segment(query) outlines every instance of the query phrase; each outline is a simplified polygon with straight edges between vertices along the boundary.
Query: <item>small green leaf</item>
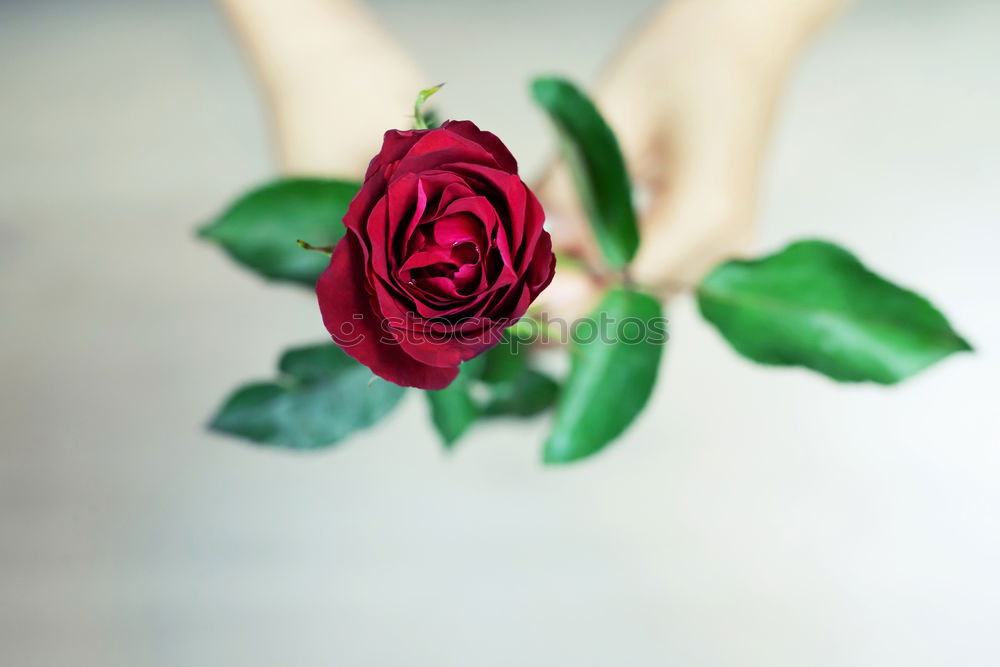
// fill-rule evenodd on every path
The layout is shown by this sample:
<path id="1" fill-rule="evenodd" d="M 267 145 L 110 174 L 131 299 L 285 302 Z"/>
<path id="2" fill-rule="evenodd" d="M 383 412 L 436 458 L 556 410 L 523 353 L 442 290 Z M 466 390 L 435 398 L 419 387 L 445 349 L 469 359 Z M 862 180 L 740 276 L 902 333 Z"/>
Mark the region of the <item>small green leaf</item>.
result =
<path id="1" fill-rule="evenodd" d="M 316 449 L 334 444 L 356 431 L 371 426 L 383 418 L 397 405 L 403 394 L 403 388 L 376 377 L 364 366 L 354 360 L 335 345 L 331 343 L 287 350 L 279 362 L 280 377 L 277 382 L 248 384 L 229 397 L 210 424 L 211 429 L 260 443 L 300 450 Z"/>
<path id="2" fill-rule="evenodd" d="M 811 240 L 794 243 L 778 253 L 753 261 L 728 261 L 716 268 L 697 289 L 700 311 L 740 354 L 761 364 L 808 367 L 838 381 L 852 382 L 869 381 L 884 384 L 895 384 L 955 352 L 972 349 L 933 305 L 917 294 L 889 282 L 866 268 L 854 255 L 830 242 Z"/>
<path id="3" fill-rule="evenodd" d="M 549 376 L 533 368 L 524 368 L 516 377 L 509 381 L 495 384 L 490 387 L 490 397 L 482 412 L 484 417 L 533 417 L 549 409 L 555 402 L 559 392 L 559 384 Z"/>
<path id="4" fill-rule="evenodd" d="M 496 384 L 511 381 L 517 378 L 527 366 L 531 350 L 527 340 L 520 335 L 516 324 L 506 330 L 502 341 L 482 355 L 483 365 L 480 379 L 484 382 L 490 384 Z"/>
<path id="5" fill-rule="evenodd" d="M 482 410 L 483 417 L 532 417 L 545 411 L 553 405 L 559 390 L 559 384 L 547 375 L 529 366 L 531 346 L 519 338 L 514 330 L 508 329 L 505 340 L 483 355 L 485 365 L 480 379 L 486 384 L 488 397 Z"/>
<path id="6" fill-rule="evenodd" d="M 471 393 L 471 385 L 482 371 L 482 357 L 478 357 L 462 364 L 458 376 L 449 386 L 441 390 L 425 390 L 430 408 L 432 421 L 446 448 L 451 448 L 476 420 L 479 416 L 480 410 Z"/>
<path id="7" fill-rule="evenodd" d="M 431 128 L 429 114 L 424 113 L 422 109 L 423 105 L 428 99 L 442 88 L 446 84 L 442 83 L 420 91 L 418 94 L 414 104 L 414 129 L 423 130 Z"/>
<path id="8" fill-rule="evenodd" d="M 571 170 L 580 197 L 605 258 L 613 268 L 622 269 L 632 260 L 638 247 L 639 237 L 637 220 L 631 198 L 630 185 L 625 164 L 615 136 L 593 103 L 573 84 L 562 78 L 537 78 L 532 83 L 533 98 L 548 113 L 560 136 L 564 156 Z"/>
<path id="9" fill-rule="evenodd" d="M 312 285 L 330 262 L 322 253 L 308 252 L 299 247 L 298 240 L 317 246 L 334 246 L 346 231 L 342 221 L 349 204 L 360 188 L 358 183 L 317 179 L 288 179 L 274 182 L 256 189 L 241 197 L 216 219 L 198 230 L 201 236 L 221 245 L 233 259 L 266 278 Z"/>
<path id="10" fill-rule="evenodd" d="M 652 393 L 666 336 L 665 322 L 660 304 L 652 297 L 626 288 L 614 288 L 609 291 L 590 318 L 581 321 L 574 331 L 571 353 L 572 366 L 558 402 L 553 430 L 545 445 L 544 462 L 552 464 L 569 462 L 595 454 L 624 432 L 641 411 Z"/>

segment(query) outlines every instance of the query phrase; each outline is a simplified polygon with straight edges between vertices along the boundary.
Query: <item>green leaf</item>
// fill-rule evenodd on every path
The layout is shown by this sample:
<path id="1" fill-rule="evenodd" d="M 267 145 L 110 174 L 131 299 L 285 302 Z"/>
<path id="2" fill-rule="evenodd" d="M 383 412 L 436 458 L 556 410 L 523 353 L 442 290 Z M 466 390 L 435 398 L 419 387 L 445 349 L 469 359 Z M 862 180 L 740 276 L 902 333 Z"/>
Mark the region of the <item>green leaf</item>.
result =
<path id="1" fill-rule="evenodd" d="M 483 382 L 490 384 L 497 384 L 515 380 L 524 370 L 527 366 L 531 350 L 529 343 L 519 335 L 515 325 L 506 330 L 502 341 L 482 355 L 483 366 L 480 378 Z"/>
<path id="2" fill-rule="evenodd" d="M 514 379 L 490 386 L 490 397 L 482 411 L 483 417 L 533 417 L 549 409 L 555 402 L 559 392 L 559 384 L 549 376 L 533 368 L 524 368 Z"/>
<path id="3" fill-rule="evenodd" d="M 298 239 L 316 246 L 333 246 L 343 236 L 345 229 L 342 221 L 349 204 L 360 188 L 360 184 L 342 181 L 315 179 L 290 179 L 277 181 L 256 189 L 241 197 L 216 219 L 199 230 L 200 236 L 220 244 L 233 259 L 266 278 L 312 285 L 329 263 L 329 258 L 320 253 L 306 251 L 298 246 Z"/>
<path id="4" fill-rule="evenodd" d="M 479 416 L 480 410 L 471 393 L 472 384 L 482 371 L 482 357 L 478 357 L 462 364 L 458 376 L 449 386 L 441 390 L 425 390 L 430 408 L 432 421 L 446 448 L 451 448 L 476 420 Z"/>
<path id="5" fill-rule="evenodd" d="M 697 289 L 700 311 L 739 353 L 764 365 L 803 366 L 844 382 L 869 381 L 884 384 L 895 384 L 955 352 L 972 349 L 935 307 L 922 297 L 871 272 L 852 253 L 825 241 L 811 240 L 794 243 L 778 253 L 753 261 L 729 261 L 716 268 Z"/>
<path id="6" fill-rule="evenodd" d="M 227 399 L 210 424 L 210 429 L 260 443 L 300 450 L 316 449 L 334 444 L 356 431 L 373 425 L 392 411 L 403 395 L 403 388 L 376 377 L 365 367 L 350 357 L 333 343 L 286 350 L 279 363 L 280 378 L 275 382 L 249 384 L 239 389 Z"/>
<path id="7" fill-rule="evenodd" d="M 572 173 L 580 197 L 605 258 L 613 268 L 622 269 L 632 260 L 638 247 L 639 237 L 637 220 L 631 198 L 630 185 L 624 161 L 615 136 L 594 105 L 580 90 L 567 80 L 559 78 L 538 78 L 533 81 L 532 91 L 535 101 L 547 111 L 559 134 L 564 155 Z"/>
<path id="8" fill-rule="evenodd" d="M 545 463 L 566 463 L 595 454 L 624 432 L 641 411 L 652 393 L 666 336 L 665 322 L 660 304 L 651 296 L 623 288 L 610 289 L 590 318 L 580 321 L 574 331 L 571 349 L 571 369 L 558 402 L 553 430 L 545 445 L 544 458 Z"/>
<path id="9" fill-rule="evenodd" d="M 552 378 L 529 366 L 531 346 L 518 336 L 515 328 L 509 328 L 505 334 L 505 340 L 484 354 L 484 368 L 480 379 L 487 385 L 488 397 L 482 411 L 484 417 L 508 416 L 527 417 L 535 416 L 552 406 L 558 393 L 559 385 Z"/>
<path id="10" fill-rule="evenodd" d="M 483 417 L 533 417 L 553 406 L 559 390 L 559 384 L 547 375 L 529 366 L 531 347 L 510 329 L 506 333 L 506 339 L 483 355 L 485 365 L 480 379 L 487 385 L 488 397 L 482 410 Z"/>

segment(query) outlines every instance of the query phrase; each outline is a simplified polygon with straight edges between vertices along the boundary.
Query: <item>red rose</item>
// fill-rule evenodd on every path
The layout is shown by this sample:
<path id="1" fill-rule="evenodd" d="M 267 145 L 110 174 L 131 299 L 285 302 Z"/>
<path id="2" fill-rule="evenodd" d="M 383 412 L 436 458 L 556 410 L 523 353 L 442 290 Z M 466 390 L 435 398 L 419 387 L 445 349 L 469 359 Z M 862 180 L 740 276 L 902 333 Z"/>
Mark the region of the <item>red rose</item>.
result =
<path id="1" fill-rule="evenodd" d="M 555 262 L 548 233 L 543 230 L 544 213 L 538 201 L 518 176 L 516 161 L 497 136 L 480 130 L 470 121 L 448 121 L 435 130 L 386 131 L 381 152 L 372 159 L 361 190 L 353 200 L 343 221 L 348 231 L 334 249 L 329 266 L 317 282 L 317 293 L 324 323 L 336 343 L 379 376 L 397 384 L 428 389 L 443 389 L 458 375 L 458 365 L 498 343 L 503 330 L 515 322 L 552 279 Z"/>

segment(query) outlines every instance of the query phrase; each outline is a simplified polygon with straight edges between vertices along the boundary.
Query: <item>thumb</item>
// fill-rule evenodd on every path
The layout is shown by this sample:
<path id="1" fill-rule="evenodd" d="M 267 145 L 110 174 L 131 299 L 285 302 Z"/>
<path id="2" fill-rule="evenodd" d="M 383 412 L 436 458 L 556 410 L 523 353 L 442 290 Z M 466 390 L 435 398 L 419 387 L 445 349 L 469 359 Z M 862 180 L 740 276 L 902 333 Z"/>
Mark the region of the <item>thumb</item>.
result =
<path id="1" fill-rule="evenodd" d="M 693 288 L 719 262 L 744 252 L 750 241 L 752 229 L 751 207 L 742 201 L 735 200 L 725 188 L 693 186 L 679 188 L 674 194 L 660 193 L 651 203 L 647 213 L 642 242 L 631 268 L 633 279 L 664 297 Z"/>

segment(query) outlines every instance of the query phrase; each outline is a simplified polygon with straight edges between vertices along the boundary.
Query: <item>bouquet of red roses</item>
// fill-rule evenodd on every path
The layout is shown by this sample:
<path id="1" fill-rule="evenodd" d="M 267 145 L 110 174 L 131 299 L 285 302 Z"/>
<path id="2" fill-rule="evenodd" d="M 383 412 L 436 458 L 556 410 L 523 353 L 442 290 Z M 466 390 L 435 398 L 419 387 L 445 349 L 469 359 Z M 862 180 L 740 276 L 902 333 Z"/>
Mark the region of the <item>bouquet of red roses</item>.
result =
<path id="1" fill-rule="evenodd" d="M 288 350 L 279 361 L 279 378 L 242 387 L 227 399 L 210 424 L 215 430 L 263 444 L 306 450 L 326 447 L 382 419 L 397 405 L 407 387 L 425 391 L 434 425 L 449 448 L 479 419 L 538 416 L 554 408 L 553 427 L 542 452 L 545 463 L 563 463 L 592 455 L 618 437 L 641 412 L 653 390 L 667 333 L 660 302 L 630 281 L 627 269 L 640 243 L 639 227 L 624 161 L 612 132 L 588 97 L 564 79 L 546 78 L 534 81 L 533 96 L 553 121 L 603 260 L 604 296 L 591 314 L 572 323 L 556 323 L 532 305 L 559 270 L 541 205 L 519 175 L 516 160 L 500 139 L 469 121 L 448 121 L 431 128 L 421 107 L 438 86 L 418 94 L 413 130 L 388 130 L 361 183 L 313 179 L 285 179 L 251 191 L 200 231 L 203 237 L 220 245 L 237 261 L 267 278 L 314 286 L 323 323 L 333 342 Z M 743 356 L 763 364 L 807 367 L 838 381 L 895 384 L 952 353 L 972 349 L 935 308 L 923 298 L 874 274 L 849 252 L 827 242 L 810 239 L 758 260 L 730 260 L 716 267 L 696 288 L 700 311 Z M 560 381 L 539 367 L 537 350 L 554 337 L 569 354 L 570 370 Z"/>

